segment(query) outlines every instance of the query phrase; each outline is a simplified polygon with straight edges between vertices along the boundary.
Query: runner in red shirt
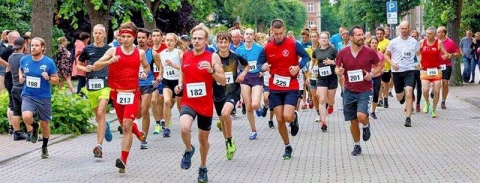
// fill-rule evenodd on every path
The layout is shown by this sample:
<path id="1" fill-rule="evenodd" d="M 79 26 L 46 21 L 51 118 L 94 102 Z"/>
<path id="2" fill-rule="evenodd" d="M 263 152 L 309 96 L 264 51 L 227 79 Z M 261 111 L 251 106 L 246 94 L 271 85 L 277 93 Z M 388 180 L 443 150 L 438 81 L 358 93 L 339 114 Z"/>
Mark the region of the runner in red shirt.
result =
<path id="1" fill-rule="evenodd" d="M 350 121 L 350 130 L 355 144 L 354 149 L 351 153 L 354 157 L 361 154 L 360 139 L 360 131 L 359 124 L 363 124 L 363 140 L 368 141 L 371 135 L 369 123 L 369 110 L 372 98 L 372 76 L 377 76 L 383 68 L 383 66 L 376 52 L 368 47 L 364 46 L 364 33 L 361 27 L 355 26 L 349 30 L 349 36 L 352 44 L 339 51 L 336 61 L 336 67 L 335 71 L 338 76 L 342 76 L 345 75 L 345 82 L 343 96 L 344 113 L 345 121 Z M 376 65 L 375 69 L 372 70 L 372 65 Z"/>
<path id="2" fill-rule="evenodd" d="M 139 130 L 137 124 L 133 122 L 133 121 L 139 113 L 140 103 L 139 74 L 141 79 L 145 79 L 150 69 L 150 67 L 146 60 L 145 51 L 133 46 L 133 43 L 136 37 L 137 28 L 134 23 L 128 22 L 121 25 L 119 29 L 119 34 L 124 43 L 120 46 L 111 48 L 106 52 L 104 56 L 94 63 L 93 67 L 93 71 L 99 70 L 107 66 L 109 67 L 108 80 L 108 84 L 111 89 L 110 97 L 113 101 L 117 116 L 123 130 L 123 135 L 121 157 L 116 160 L 116 167 L 119 168 L 119 173 L 124 173 L 128 157 L 132 144 L 132 133 L 136 135 L 139 140 L 143 142 L 145 139 L 145 134 Z M 144 67 L 144 71 L 140 73 L 140 65 Z"/>
<path id="3" fill-rule="evenodd" d="M 445 101 L 449 92 L 449 81 L 451 76 L 452 70 L 452 64 L 451 59 L 455 57 L 461 56 L 460 53 L 459 49 L 455 42 L 447 36 L 447 31 L 446 27 L 442 26 L 441 26 L 437 28 L 437 38 L 444 46 L 444 47 L 448 54 L 444 57 L 442 57 L 443 55 L 442 54 L 438 55 L 440 57 L 441 63 L 440 68 L 441 66 L 442 74 L 442 98 L 441 107 L 442 109 L 446 109 Z"/>
<path id="4" fill-rule="evenodd" d="M 198 182 L 208 182 L 206 162 L 209 149 L 209 143 L 208 139 L 210 132 L 212 122 L 213 110 L 213 83 L 216 82 L 225 87 L 226 83 L 226 79 L 220 58 L 218 54 L 204 51 L 207 43 L 208 35 L 208 30 L 202 26 L 197 26 L 191 30 L 194 49 L 184 54 L 178 81 L 179 84 L 174 88 L 177 94 L 183 91 L 183 95 L 181 103 L 180 118 L 181 134 L 183 142 L 186 148 L 181 161 L 181 169 L 189 169 L 191 166 L 191 159 L 196 149 L 191 144 L 191 127 L 195 118 L 197 118 L 197 125 L 199 129 L 198 139 L 200 144 L 200 153 L 201 159 L 198 178 Z"/>

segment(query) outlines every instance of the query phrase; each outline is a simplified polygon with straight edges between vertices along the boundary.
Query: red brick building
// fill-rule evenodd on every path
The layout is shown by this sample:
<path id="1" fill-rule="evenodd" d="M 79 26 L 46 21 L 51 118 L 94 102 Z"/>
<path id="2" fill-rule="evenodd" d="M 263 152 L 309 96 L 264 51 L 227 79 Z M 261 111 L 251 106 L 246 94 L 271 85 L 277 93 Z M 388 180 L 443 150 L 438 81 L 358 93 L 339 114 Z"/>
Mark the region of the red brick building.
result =
<path id="1" fill-rule="evenodd" d="M 319 31 L 320 29 L 321 31 L 321 0 L 302 0 L 303 3 L 307 11 L 307 19 L 305 23 L 305 27 L 309 27 L 312 25 L 316 25 Z"/>

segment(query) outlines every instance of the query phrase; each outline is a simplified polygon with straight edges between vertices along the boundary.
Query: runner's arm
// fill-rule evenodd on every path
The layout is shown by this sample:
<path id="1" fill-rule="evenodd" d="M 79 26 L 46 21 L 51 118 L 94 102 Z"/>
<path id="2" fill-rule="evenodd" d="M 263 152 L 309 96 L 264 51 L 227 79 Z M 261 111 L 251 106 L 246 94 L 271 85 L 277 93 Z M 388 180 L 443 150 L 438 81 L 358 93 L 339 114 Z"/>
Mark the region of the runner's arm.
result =
<path id="1" fill-rule="evenodd" d="M 263 67 L 262 69 L 263 65 L 267 62 L 266 52 L 265 54 L 265 48 L 263 48 L 259 55 L 258 59 L 257 60 L 257 68 L 261 68 L 262 73 L 263 71 Z"/>
<path id="2" fill-rule="evenodd" d="M 111 47 L 113 48 L 109 48 L 105 54 L 96 62 L 94 64 L 92 69 L 94 70 L 92 71 L 97 71 L 102 69 L 103 68 L 116 61 L 118 60 L 114 60 L 113 57 L 115 54 L 115 49 L 117 48 Z"/>
<path id="3" fill-rule="evenodd" d="M 298 56 L 302 58 L 299 64 L 299 68 L 302 69 L 307 63 L 310 59 L 310 57 L 306 51 L 299 42 L 296 42 L 296 52 Z"/>
<path id="4" fill-rule="evenodd" d="M 148 63 L 146 59 L 145 52 L 144 50 L 139 50 L 140 52 L 141 65 L 143 66 L 145 74 L 148 74 L 150 71 L 150 65 Z"/>
<path id="5" fill-rule="evenodd" d="M 212 75 L 216 82 L 220 83 L 220 85 L 225 86 L 226 84 L 226 79 L 222 65 L 221 60 L 218 54 L 214 53 L 212 56 L 212 61 L 213 71 Z"/>

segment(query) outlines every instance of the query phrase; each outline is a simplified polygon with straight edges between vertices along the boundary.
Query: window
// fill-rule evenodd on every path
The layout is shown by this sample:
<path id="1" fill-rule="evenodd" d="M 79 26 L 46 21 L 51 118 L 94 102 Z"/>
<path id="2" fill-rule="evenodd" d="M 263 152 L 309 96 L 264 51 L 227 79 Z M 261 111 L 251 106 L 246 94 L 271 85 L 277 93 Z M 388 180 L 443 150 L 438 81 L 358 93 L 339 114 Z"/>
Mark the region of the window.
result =
<path id="1" fill-rule="evenodd" d="M 308 22 L 309 27 L 315 24 L 314 23 L 314 22 L 310 20 Z"/>
<path id="2" fill-rule="evenodd" d="M 307 4 L 307 12 L 314 12 L 314 3 L 310 2 L 308 3 Z"/>

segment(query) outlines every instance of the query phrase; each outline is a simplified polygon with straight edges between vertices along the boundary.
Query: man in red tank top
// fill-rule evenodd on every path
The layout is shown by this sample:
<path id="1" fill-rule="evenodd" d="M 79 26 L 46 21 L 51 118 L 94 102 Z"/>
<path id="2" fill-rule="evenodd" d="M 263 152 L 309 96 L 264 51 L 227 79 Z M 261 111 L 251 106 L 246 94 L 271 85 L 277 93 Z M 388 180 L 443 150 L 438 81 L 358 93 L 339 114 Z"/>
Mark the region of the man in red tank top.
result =
<path id="1" fill-rule="evenodd" d="M 420 74 L 420 78 L 422 83 L 422 87 L 423 95 L 425 100 L 425 104 L 423 108 L 423 112 L 429 114 L 433 118 L 437 117 L 436 111 L 436 107 L 438 103 L 439 99 L 440 90 L 442 77 L 441 61 L 439 56 L 441 52 L 443 58 L 448 58 L 449 54 L 444 47 L 442 42 L 435 38 L 436 34 L 435 28 L 431 27 L 426 30 L 427 36 L 428 37 L 420 42 L 420 50 L 422 57 L 422 62 L 420 62 L 419 66 L 421 69 Z M 430 105 L 429 100 L 430 87 L 430 83 L 434 84 L 433 85 L 433 90 L 434 96 L 433 101 L 433 105 Z"/>
<path id="2" fill-rule="evenodd" d="M 296 136 L 299 130 L 298 121 L 298 114 L 295 110 L 299 96 L 299 83 L 297 79 L 299 72 L 306 64 L 310 59 L 310 57 L 301 44 L 292 39 L 286 38 L 284 22 L 279 19 L 274 19 L 271 24 L 273 37 L 267 44 L 260 54 L 257 63 L 257 68 L 262 67 L 262 72 L 269 72 L 271 76 L 269 80 L 269 88 L 270 92 L 269 99 L 269 107 L 274 109 L 278 125 L 280 135 L 285 145 L 285 153 L 283 156 L 284 160 L 290 160 L 293 149 L 290 144 L 288 133 L 285 123 L 290 123 L 291 131 L 291 136 Z M 299 64 L 299 57 L 301 57 L 301 60 Z"/>
<path id="3" fill-rule="evenodd" d="M 108 83 L 111 88 L 110 96 L 114 103 L 114 107 L 116 111 L 118 119 L 123 129 L 123 134 L 121 157 L 116 160 L 116 167 L 119 168 L 119 173 L 124 173 L 128 157 L 132 144 L 132 133 L 136 135 L 139 140 L 143 142 L 146 137 L 144 133 L 140 131 L 136 123 L 133 121 L 139 113 L 140 103 L 139 76 L 140 75 L 140 79 L 145 79 L 150 69 L 150 67 L 146 60 L 145 51 L 137 48 L 132 45 L 136 37 L 137 27 L 132 22 L 128 22 L 121 25 L 119 29 L 119 34 L 124 43 L 120 46 L 111 48 L 106 52 L 104 56 L 94 63 L 93 70 L 97 71 L 109 65 Z M 144 72 L 140 73 L 140 65 L 144 68 Z"/>
<path id="4" fill-rule="evenodd" d="M 216 82 L 223 86 L 226 86 L 226 79 L 219 55 L 215 53 L 206 52 L 204 49 L 207 43 L 208 35 L 208 30 L 203 26 L 197 26 L 191 30 L 194 49 L 184 54 L 178 81 L 179 83 L 175 88 L 176 94 L 183 92 L 181 104 L 180 114 L 181 136 L 186 148 L 181 161 L 181 169 L 189 169 L 191 165 L 191 159 L 196 149 L 191 144 L 191 127 L 195 118 L 197 118 L 197 125 L 199 129 L 198 139 L 200 144 L 200 153 L 201 159 L 198 178 L 198 182 L 208 182 L 206 162 L 209 149 L 209 143 L 208 139 L 212 123 L 213 109 L 213 83 Z"/>

